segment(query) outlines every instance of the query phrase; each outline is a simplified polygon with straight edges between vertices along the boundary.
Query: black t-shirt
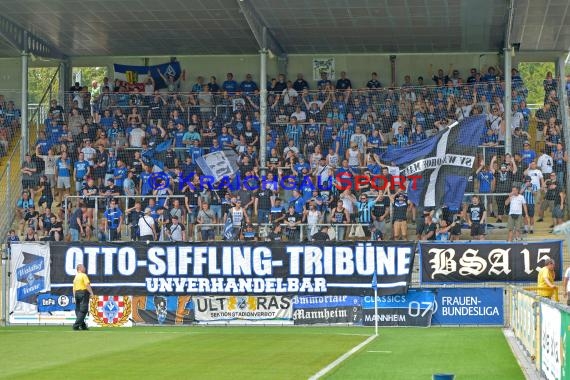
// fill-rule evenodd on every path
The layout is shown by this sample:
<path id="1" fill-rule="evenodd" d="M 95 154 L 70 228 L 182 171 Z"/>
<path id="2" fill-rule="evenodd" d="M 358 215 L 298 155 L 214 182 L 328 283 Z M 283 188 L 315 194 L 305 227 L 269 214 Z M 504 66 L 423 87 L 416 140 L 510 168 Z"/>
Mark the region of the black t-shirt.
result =
<path id="1" fill-rule="evenodd" d="M 396 221 L 405 221 L 407 220 L 407 216 L 408 202 L 404 200 L 403 201 L 397 200 L 396 200 L 393 205 L 393 220 Z"/>
<path id="2" fill-rule="evenodd" d="M 312 235 L 312 239 L 316 241 L 329 241 L 330 239 L 328 234 L 324 232 L 320 231 Z"/>
<path id="3" fill-rule="evenodd" d="M 423 235 L 427 235 L 429 232 L 433 232 L 432 236 L 426 239 L 428 240 L 435 240 L 436 238 L 436 224 L 432 222 L 428 225 L 425 225 L 423 231 Z"/>
<path id="4" fill-rule="evenodd" d="M 485 212 L 485 206 L 481 203 L 480 203 L 476 205 L 470 204 L 467 210 L 468 213 L 472 222 L 475 223 L 480 223 L 484 212 Z"/>
<path id="5" fill-rule="evenodd" d="M 296 222 L 301 221 L 301 215 L 296 213 L 292 214 L 288 213 L 285 216 L 285 221 L 292 223 Z M 288 229 L 298 229 L 299 227 L 298 225 L 293 227 L 287 226 Z"/>
<path id="6" fill-rule="evenodd" d="M 98 187 L 94 185 L 92 186 L 87 185 L 83 188 L 83 192 L 85 199 L 86 204 L 88 208 L 94 208 L 95 204 L 96 198 L 89 196 L 85 196 L 85 193 L 94 196 L 98 195 L 99 191 Z"/>
<path id="7" fill-rule="evenodd" d="M 468 176 L 465 191 L 467 193 L 473 193 L 474 191 L 474 180 L 475 176 L 472 174 Z"/>
<path id="8" fill-rule="evenodd" d="M 390 202 L 389 198 L 385 197 L 383 199 L 376 202 L 372 211 L 373 214 L 377 219 L 385 214 L 387 209 L 389 210 L 390 204 Z"/>
<path id="9" fill-rule="evenodd" d="M 188 201 L 188 205 L 191 206 L 198 206 L 199 202 L 200 195 L 198 191 L 194 190 L 193 192 L 191 189 L 187 189 L 184 194 L 186 197 Z"/>
<path id="10" fill-rule="evenodd" d="M 80 226 L 77 222 L 77 220 L 78 218 L 81 222 L 83 218 L 83 213 L 81 209 L 79 208 L 72 213 L 71 219 L 69 223 L 69 227 L 73 229 L 80 230 Z"/>
<path id="11" fill-rule="evenodd" d="M 510 192 L 512 188 L 513 176 L 512 172 L 510 171 L 502 172 L 504 171 L 498 171 L 495 176 L 496 184 L 495 192 L 498 193 L 506 193 Z"/>
<path id="12" fill-rule="evenodd" d="M 271 196 L 273 195 L 273 191 L 269 189 L 264 189 L 266 190 L 261 190 L 257 192 L 258 204 L 258 208 L 264 210 L 270 210 L 271 208 Z"/>

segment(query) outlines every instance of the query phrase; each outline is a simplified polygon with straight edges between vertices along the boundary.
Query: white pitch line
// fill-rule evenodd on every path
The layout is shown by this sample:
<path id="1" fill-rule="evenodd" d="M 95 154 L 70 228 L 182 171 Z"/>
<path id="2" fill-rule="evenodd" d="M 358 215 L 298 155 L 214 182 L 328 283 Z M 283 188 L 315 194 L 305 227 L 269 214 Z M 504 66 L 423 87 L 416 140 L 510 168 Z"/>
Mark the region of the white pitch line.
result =
<path id="1" fill-rule="evenodd" d="M 336 367 L 347 359 L 352 355 L 357 352 L 377 337 L 376 335 L 371 335 L 367 339 L 351 349 L 347 352 L 325 367 L 309 378 L 309 380 L 315 380 L 319 379 Z"/>
<path id="2" fill-rule="evenodd" d="M 336 333 L 335 335 L 353 336 L 367 336 L 367 337 L 371 335 L 367 334 L 364 334 L 352 333 Z"/>

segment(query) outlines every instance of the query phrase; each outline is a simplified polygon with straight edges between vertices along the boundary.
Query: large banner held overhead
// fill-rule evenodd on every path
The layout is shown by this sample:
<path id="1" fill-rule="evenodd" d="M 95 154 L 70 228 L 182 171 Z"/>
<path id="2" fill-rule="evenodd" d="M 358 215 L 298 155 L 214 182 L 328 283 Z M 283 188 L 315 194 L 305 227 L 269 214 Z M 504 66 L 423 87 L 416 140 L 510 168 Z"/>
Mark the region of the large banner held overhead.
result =
<path id="1" fill-rule="evenodd" d="M 378 276 L 378 291 L 380 295 L 402 294 L 406 292 L 410 281 L 414 255 L 414 243 L 405 242 L 341 243 L 322 246 L 286 243 L 256 243 L 252 245 L 220 243 L 202 244 L 145 243 L 141 242 L 95 244 L 91 243 L 66 243 L 52 242 L 50 246 L 51 260 L 51 293 L 67 294 L 70 290 L 77 264 L 84 264 L 96 294 L 119 295 L 125 294 L 134 295 L 262 295 L 329 294 L 352 295 L 372 294 L 372 278 L 375 271 Z"/>
<path id="2" fill-rule="evenodd" d="M 381 156 L 380 160 L 388 165 L 399 167 L 403 176 L 417 175 L 421 177 L 415 185 L 408 188 L 408 194 L 410 201 L 416 205 L 427 207 L 441 207 L 445 205 L 452 210 L 460 210 L 468 178 L 472 172 L 481 138 L 485 134 L 486 126 L 486 120 L 484 116 L 478 115 L 466 118 L 459 122 L 448 126 L 435 135 L 418 143 L 401 148 L 384 152 Z"/>
<path id="3" fill-rule="evenodd" d="M 547 259 L 553 259 L 558 263 L 562 263 L 562 241 L 540 241 L 536 242 L 513 243 L 505 242 L 465 242 L 452 243 L 448 242 L 434 243 L 420 243 L 419 247 L 421 259 L 421 283 L 448 283 L 499 282 L 520 282 L 529 281 L 536 282 L 538 273 Z M 561 265 L 556 265 L 556 280 L 560 280 L 562 273 Z"/>

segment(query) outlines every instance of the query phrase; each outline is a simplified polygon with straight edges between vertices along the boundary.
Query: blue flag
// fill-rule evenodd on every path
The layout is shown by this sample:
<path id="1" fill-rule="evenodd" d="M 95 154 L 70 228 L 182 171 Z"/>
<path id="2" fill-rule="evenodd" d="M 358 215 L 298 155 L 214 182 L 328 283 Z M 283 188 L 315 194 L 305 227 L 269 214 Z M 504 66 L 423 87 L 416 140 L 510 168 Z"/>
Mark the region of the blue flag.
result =
<path id="1" fill-rule="evenodd" d="M 167 77 L 172 76 L 176 82 L 180 78 L 182 71 L 180 66 L 180 62 L 173 62 L 150 66 L 124 65 L 118 64 L 114 64 L 114 68 L 115 78 L 127 83 L 134 84 L 138 84 L 143 83 L 146 78 L 149 74 L 154 79 L 155 85 L 155 89 L 160 89 L 169 86 L 164 81 L 160 73 Z"/>
<path id="2" fill-rule="evenodd" d="M 452 210 L 460 209 L 467 183 L 467 179 L 472 172 L 475 164 L 478 145 L 486 130 L 486 118 L 482 114 L 461 120 L 459 124 L 455 123 L 429 138 L 419 143 L 385 152 L 380 158 L 384 163 L 399 167 L 403 176 L 420 176 L 414 188 L 410 182 L 407 187 L 409 200 L 417 206 L 439 208 L 445 205 Z"/>
<path id="3" fill-rule="evenodd" d="M 233 227 L 233 223 L 231 217 L 228 217 L 224 225 L 224 230 L 223 234 L 224 240 L 233 240 L 234 238 Z"/>
<path id="4" fill-rule="evenodd" d="M 150 164 L 150 165 L 158 167 L 160 170 L 164 170 L 164 166 L 163 158 L 161 154 L 170 148 L 172 144 L 172 140 L 167 140 L 163 142 L 146 150 L 142 151 L 141 155 L 146 164 Z"/>
<path id="5" fill-rule="evenodd" d="M 377 290 L 377 276 L 376 272 L 374 272 L 372 280 L 372 289 Z"/>

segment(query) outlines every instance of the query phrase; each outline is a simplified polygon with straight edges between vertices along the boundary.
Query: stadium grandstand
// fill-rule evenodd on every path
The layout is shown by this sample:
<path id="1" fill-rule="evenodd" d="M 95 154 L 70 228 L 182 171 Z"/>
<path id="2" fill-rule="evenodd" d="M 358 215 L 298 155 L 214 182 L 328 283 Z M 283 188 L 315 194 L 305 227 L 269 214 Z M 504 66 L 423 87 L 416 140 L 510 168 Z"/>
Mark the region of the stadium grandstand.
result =
<path id="1" fill-rule="evenodd" d="M 238 244 L 304 242 L 308 245 L 375 242 L 534 243 L 556 238 L 554 231 L 564 231 L 568 217 L 568 156 L 570 77 L 566 64 L 570 47 L 570 4 L 560 0 L 341 1 L 209 0 L 138 0 L 73 2 L 0 1 L 0 208 L 0 233 L 7 258 L 15 242 L 61 242 L 79 246 L 144 241 L 202 244 Z M 29 102 L 30 70 L 44 66 L 58 69 L 37 105 Z M 555 70 L 544 75 L 541 88 L 530 86 L 518 66 L 528 62 L 551 62 Z M 103 79 L 73 76 L 76 67 L 105 67 Z M 452 141 L 453 130 L 473 130 L 472 155 L 464 147 L 464 134 Z M 444 160 L 464 157 L 469 164 L 440 163 L 442 140 Z M 559 266 L 567 265 L 568 253 L 563 250 Z M 436 193 L 435 202 L 426 201 L 430 192 Z M 409 173 L 424 175 L 417 183 Z M 419 285 L 418 273 L 413 273 L 413 284 Z M 423 167 L 410 173 L 409 164 Z M 444 184 L 439 166 L 450 181 Z M 530 95 L 543 101 L 530 104 Z M 429 171 L 430 160 L 439 168 Z"/>

